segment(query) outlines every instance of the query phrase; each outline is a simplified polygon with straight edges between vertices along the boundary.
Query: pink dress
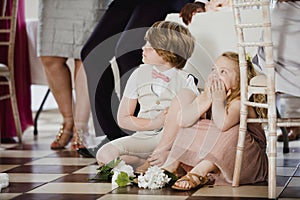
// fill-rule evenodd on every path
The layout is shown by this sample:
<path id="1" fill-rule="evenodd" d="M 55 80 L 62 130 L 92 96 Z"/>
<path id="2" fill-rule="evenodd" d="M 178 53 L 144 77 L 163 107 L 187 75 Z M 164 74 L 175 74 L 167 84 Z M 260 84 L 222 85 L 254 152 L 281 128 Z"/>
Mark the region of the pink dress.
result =
<path id="1" fill-rule="evenodd" d="M 238 140 L 239 124 L 224 132 L 221 132 L 215 125 L 212 120 L 203 119 L 205 120 L 199 120 L 196 124 L 191 127 L 180 129 L 172 148 L 167 161 L 167 165 L 171 163 L 175 160 L 178 160 L 184 164 L 191 166 L 195 166 L 203 160 L 209 160 L 217 166 L 219 170 L 217 173 L 212 173 L 210 174 L 214 181 L 214 185 L 228 185 L 232 183 L 236 153 L 237 142 Z M 240 184 L 250 184 L 266 180 L 268 172 L 268 162 L 266 152 L 266 138 L 263 130 L 259 124 L 249 124 L 246 136 L 240 180 Z"/>

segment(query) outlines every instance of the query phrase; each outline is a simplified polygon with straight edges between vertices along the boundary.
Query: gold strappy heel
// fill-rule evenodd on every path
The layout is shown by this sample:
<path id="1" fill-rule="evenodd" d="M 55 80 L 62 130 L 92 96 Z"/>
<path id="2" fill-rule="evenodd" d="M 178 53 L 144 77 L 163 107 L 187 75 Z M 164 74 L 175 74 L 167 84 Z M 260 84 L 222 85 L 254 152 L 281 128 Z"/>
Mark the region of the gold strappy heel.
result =
<path id="1" fill-rule="evenodd" d="M 64 149 L 65 146 L 69 143 L 71 139 L 73 134 L 72 132 L 68 133 L 65 133 L 64 130 L 64 125 L 61 125 L 60 129 L 57 135 L 56 134 L 56 139 L 52 142 L 51 147 L 51 149 L 56 150 L 60 149 Z"/>
<path id="2" fill-rule="evenodd" d="M 71 143 L 71 150 L 78 150 L 80 148 L 85 148 L 84 143 L 84 141 L 82 137 L 83 133 L 83 130 L 82 129 L 76 130 L 78 129 L 74 128 L 74 132 L 73 137 Z"/>

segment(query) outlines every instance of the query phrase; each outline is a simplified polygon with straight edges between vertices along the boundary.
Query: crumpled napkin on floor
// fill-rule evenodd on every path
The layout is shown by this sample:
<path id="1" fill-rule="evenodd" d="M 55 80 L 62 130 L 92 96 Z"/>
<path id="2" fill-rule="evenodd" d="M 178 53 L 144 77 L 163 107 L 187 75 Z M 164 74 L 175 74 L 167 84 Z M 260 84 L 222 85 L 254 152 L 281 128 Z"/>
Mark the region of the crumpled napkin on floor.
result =
<path id="1" fill-rule="evenodd" d="M 7 173 L 0 173 L 0 190 L 1 192 L 2 188 L 6 188 L 9 184 L 9 177 Z"/>

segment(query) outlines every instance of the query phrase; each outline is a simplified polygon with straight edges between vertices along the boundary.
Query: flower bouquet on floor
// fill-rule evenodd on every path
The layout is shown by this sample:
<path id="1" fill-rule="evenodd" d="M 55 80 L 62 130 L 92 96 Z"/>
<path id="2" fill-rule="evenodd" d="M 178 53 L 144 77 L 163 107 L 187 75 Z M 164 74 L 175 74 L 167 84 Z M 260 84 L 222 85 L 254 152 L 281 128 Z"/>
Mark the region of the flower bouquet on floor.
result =
<path id="1" fill-rule="evenodd" d="M 151 166 L 153 167 L 149 167 L 145 174 L 143 175 L 138 176 L 138 187 L 147 189 L 159 189 L 165 187 L 165 186 L 174 182 L 177 180 L 177 176 L 174 175 L 174 174 L 167 171 L 161 169 L 157 166 Z"/>
<path id="2" fill-rule="evenodd" d="M 97 169 L 98 171 L 95 177 L 94 177 L 89 180 L 100 181 L 109 181 L 111 180 L 113 185 L 116 184 L 121 187 L 124 186 L 134 183 L 133 179 L 135 178 L 134 171 L 131 165 L 126 165 L 124 161 L 119 158 L 117 158 L 102 166 Z"/>
<path id="3" fill-rule="evenodd" d="M 148 189 L 159 189 L 166 186 L 168 184 L 173 183 L 178 179 L 175 175 L 167 171 L 163 170 L 156 166 L 149 167 L 144 175 L 140 175 L 136 178 L 134 171 L 132 166 L 125 164 L 125 162 L 119 158 L 116 159 L 102 166 L 97 169 L 98 171 L 95 177 L 94 177 L 89 180 L 100 181 L 111 181 L 113 186 L 120 187 L 131 185 L 136 185 L 141 188 Z"/>

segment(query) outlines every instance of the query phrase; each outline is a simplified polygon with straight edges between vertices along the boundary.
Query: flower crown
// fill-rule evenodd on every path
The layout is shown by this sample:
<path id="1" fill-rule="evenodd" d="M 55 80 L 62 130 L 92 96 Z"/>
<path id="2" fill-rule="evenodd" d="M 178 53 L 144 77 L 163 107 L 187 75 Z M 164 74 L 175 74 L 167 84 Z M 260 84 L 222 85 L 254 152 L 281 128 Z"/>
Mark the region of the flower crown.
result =
<path id="1" fill-rule="evenodd" d="M 252 62 L 252 58 L 250 54 L 248 53 L 246 53 L 246 61 L 251 62 Z"/>

